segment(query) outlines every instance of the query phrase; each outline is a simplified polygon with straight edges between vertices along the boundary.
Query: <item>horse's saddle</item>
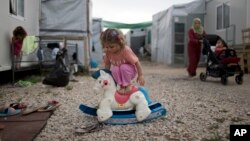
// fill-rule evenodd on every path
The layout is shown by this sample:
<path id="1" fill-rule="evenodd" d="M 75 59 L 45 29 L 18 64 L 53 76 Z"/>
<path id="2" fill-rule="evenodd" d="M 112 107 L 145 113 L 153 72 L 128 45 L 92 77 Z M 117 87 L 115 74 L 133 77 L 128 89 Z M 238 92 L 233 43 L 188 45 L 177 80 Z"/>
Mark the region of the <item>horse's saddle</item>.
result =
<path id="1" fill-rule="evenodd" d="M 132 86 L 132 89 L 128 92 L 126 94 L 122 94 L 117 91 L 116 91 L 115 95 L 115 99 L 117 103 L 122 104 L 126 103 L 132 94 L 136 92 L 137 90 L 138 92 L 138 88 L 136 86 Z"/>

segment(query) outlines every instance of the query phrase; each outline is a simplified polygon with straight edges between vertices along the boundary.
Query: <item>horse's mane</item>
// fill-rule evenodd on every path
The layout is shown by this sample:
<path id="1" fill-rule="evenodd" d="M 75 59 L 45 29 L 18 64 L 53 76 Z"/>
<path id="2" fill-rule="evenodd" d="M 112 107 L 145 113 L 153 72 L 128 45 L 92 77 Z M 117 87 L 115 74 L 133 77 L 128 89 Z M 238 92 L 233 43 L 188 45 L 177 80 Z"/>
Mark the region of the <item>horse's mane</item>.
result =
<path id="1" fill-rule="evenodd" d="M 112 75 L 111 71 L 108 69 L 101 69 L 99 70 L 98 70 L 91 74 L 92 78 L 97 79 L 100 77 L 100 72 L 101 70 L 109 74 L 112 78 L 114 80 L 113 76 Z M 116 81 L 114 81 L 115 84 L 116 85 L 117 85 Z"/>
<path id="2" fill-rule="evenodd" d="M 112 77 L 112 74 L 110 70 L 106 69 L 101 69 L 99 70 L 98 70 L 91 74 L 92 78 L 97 79 L 99 76 L 100 78 L 100 71 L 102 70 L 107 73 L 111 75 Z"/>

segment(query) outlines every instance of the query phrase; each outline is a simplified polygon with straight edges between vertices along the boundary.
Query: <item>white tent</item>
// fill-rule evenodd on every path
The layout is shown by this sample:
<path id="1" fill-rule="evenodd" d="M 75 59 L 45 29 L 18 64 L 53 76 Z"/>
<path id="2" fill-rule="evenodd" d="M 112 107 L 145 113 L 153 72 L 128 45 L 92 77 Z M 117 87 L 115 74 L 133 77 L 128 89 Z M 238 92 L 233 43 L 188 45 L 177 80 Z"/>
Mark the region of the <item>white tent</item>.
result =
<path id="1" fill-rule="evenodd" d="M 151 60 L 154 61 L 170 65 L 175 64 L 185 65 L 187 63 L 186 59 L 187 43 L 188 38 L 187 36 L 187 32 L 191 25 L 193 18 L 198 17 L 203 21 L 205 12 L 205 0 L 198 0 L 186 4 L 178 5 L 174 5 L 166 10 L 153 15 L 152 34 L 151 56 Z"/>
<path id="2" fill-rule="evenodd" d="M 92 4 L 91 0 L 66 0 L 68 1 L 60 0 L 42 0 L 41 3 L 41 8 L 40 31 L 40 36 L 76 36 L 81 37 L 85 36 L 88 37 L 87 41 L 89 46 L 90 42 L 89 35 L 90 35 L 92 26 Z M 85 65 L 83 60 L 87 58 L 89 58 L 89 56 L 85 56 L 84 55 L 84 49 L 88 48 L 89 47 L 84 47 L 84 45 L 82 41 L 70 41 L 70 43 L 77 43 L 78 45 L 78 63 L 82 65 Z M 85 54 L 89 55 L 89 50 L 88 53 Z"/>

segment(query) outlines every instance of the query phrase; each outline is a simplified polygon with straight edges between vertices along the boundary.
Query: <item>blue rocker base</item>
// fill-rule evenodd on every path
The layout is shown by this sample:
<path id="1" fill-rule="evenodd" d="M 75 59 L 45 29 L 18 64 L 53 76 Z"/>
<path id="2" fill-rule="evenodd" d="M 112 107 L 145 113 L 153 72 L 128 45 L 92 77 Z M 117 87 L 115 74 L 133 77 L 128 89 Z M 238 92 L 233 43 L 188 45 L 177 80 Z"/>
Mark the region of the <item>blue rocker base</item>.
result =
<path id="1" fill-rule="evenodd" d="M 119 125 L 132 124 L 139 123 L 147 121 L 161 117 L 166 115 L 167 114 L 167 110 L 159 103 L 152 103 L 149 105 L 150 111 L 151 109 L 151 113 L 145 120 L 138 122 L 135 115 L 135 110 L 129 110 L 117 111 L 113 111 L 113 116 L 104 122 L 104 123 L 108 124 Z M 80 104 L 79 109 L 84 113 L 93 116 L 97 116 L 96 112 L 97 110 L 96 108 L 90 107 L 86 105 L 82 104 Z"/>

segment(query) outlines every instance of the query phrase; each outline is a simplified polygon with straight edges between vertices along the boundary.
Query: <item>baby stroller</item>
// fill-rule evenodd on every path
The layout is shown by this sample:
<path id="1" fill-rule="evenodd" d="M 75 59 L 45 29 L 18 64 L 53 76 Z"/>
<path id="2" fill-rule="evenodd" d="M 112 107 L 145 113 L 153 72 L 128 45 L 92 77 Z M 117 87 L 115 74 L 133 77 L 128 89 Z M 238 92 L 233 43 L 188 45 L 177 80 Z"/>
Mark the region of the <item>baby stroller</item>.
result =
<path id="1" fill-rule="evenodd" d="M 207 76 L 209 76 L 217 78 L 221 78 L 221 83 L 225 85 L 226 85 L 228 81 L 228 77 L 236 75 L 235 78 L 235 82 L 238 84 L 242 84 L 243 82 L 243 72 L 241 69 L 239 64 L 238 63 L 240 60 L 241 59 L 237 57 L 236 52 L 236 51 L 230 48 L 226 48 L 228 49 L 222 51 L 219 55 L 216 56 L 214 52 L 212 50 L 210 45 L 215 46 L 218 39 L 220 39 L 221 38 L 217 35 L 207 35 L 206 38 L 203 39 L 203 48 L 202 53 L 203 55 L 207 55 L 206 70 L 206 72 L 204 72 L 200 73 L 200 80 L 202 81 L 206 81 Z M 222 55 L 223 57 L 223 59 L 219 59 L 221 58 Z"/>

